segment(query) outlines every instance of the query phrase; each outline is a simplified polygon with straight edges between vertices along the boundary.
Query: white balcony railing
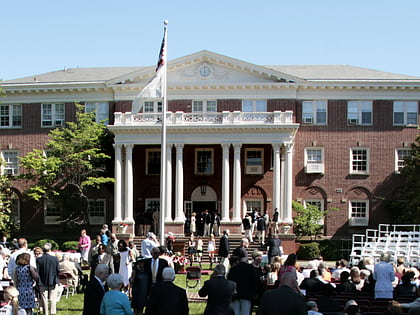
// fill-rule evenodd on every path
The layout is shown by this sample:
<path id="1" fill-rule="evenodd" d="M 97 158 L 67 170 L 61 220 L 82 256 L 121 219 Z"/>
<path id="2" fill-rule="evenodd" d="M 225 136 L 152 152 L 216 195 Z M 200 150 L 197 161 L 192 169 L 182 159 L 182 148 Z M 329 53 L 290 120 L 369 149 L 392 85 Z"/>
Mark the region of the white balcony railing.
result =
<path id="1" fill-rule="evenodd" d="M 287 111 L 283 112 L 279 111 L 269 112 L 244 112 L 236 111 L 232 112 L 226 111 L 221 112 L 201 113 L 167 112 L 167 125 L 222 125 L 265 124 L 273 124 L 277 125 L 293 123 L 293 111 Z M 162 113 L 145 113 L 133 114 L 129 112 L 117 112 L 114 113 L 115 119 L 114 124 L 115 126 L 122 125 L 126 126 L 129 125 L 135 126 L 141 125 L 143 126 L 148 125 L 152 126 L 161 123 Z"/>

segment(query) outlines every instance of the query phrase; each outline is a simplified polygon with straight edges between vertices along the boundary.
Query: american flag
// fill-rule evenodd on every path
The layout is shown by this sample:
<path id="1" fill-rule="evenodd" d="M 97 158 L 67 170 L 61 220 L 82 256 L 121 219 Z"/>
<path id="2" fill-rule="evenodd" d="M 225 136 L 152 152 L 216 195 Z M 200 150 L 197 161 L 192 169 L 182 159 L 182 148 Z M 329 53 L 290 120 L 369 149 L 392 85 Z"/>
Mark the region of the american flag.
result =
<path id="1" fill-rule="evenodd" d="M 152 78 L 132 102 L 132 108 L 131 112 L 134 114 L 139 112 L 143 107 L 145 101 L 157 99 L 163 99 L 165 91 L 164 90 L 164 82 L 166 79 L 166 62 L 167 47 L 166 38 L 167 30 L 165 25 L 164 30 L 164 34 L 161 46 L 155 75 Z"/>

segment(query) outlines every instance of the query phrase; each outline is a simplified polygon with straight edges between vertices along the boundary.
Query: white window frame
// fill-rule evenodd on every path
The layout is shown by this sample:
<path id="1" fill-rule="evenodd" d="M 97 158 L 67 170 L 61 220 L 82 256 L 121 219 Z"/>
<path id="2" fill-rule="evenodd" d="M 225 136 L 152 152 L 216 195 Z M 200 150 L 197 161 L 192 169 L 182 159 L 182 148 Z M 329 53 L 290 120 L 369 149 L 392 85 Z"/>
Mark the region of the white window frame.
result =
<path id="1" fill-rule="evenodd" d="M 264 173 L 264 149 L 262 148 L 245 148 L 244 153 L 245 174 L 252 175 L 258 174 L 259 175 Z M 251 163 L 249 163 L 248 156 L 249 152 L 259 152 L 261 156 L 261 160 L 259 164 Z"/>
<path id="2" fill-rule="evenodd" d="M 214 173 L 214 149 L 212 148 L 196 148 L 195 151 L 195 175 L 213 175 Z M 210 152 L 210 170 L 207 170 L 204 172 L 199 171 L 198 162 L 199 164 L 199 153 L 202 152 Z"/>
<path id="3" fill-rule="evenodd" d="M 41 126 L 45 128 L 48 128 L 63 127 L 65 122 L 65 104 L 63 103 L 44 103 L 42 104 L 41 105 Z M 51 108 L 50 108 L 47 113 L 47 106 L 51 106 Z"/>
<path id="4" fill-rule="evenodd" d="M 319 125 L 327 125 L 328 115 L 328 100 L 313 100 L 309 101 L 302 101 L 302 124 Z M 325 121 L 322 121 L 322 113 L 325 113 Z"/>
<path id="5" fill-rule="evenodd" d="M 193 202 L 191 201 L 184 201 L 184 210 L 185 216 L 186 218 L 190 218 L 193 211 Z"/>
<path id="6" fill-rule="evenodd" d="M 17 150 L 5 150 L 1 152 L 1 157 L 4 163 L 1 167 L 1 173 L 4 175 L 11 175 L 11 176 L 20 174 L 19 173 L 19 151 Z M 13 155 L 15 156 L 10 156 Z"/>
<path id="7" fill-rule="evenodd" d="M 202 113 L 209 112 L 214 113 L 212 112 L 217 112 L 217 101 L 215 100 L 193 100 L 192 103 L 192 112 L 197 113 Z M 197 107 L 201 107 L 201 109 L 199 108 Z"/>
<path id="8" fill-rule="evenodd" d="M 147 212 L 150 210 L 153 212 L 157 210 L 159 211 L 160 211 L 160 199 L 158 198 L 146 198 L 145 201 L 145 212 Z M 156 208 L 157 206 L 157 209 Z"/>
<path id="9" fill-rule="evenodd" d="M 85 111 L 86 113 L 93 112 L 95 115 L 95 122 L 98 123 L 102 123 L 106 125 L 108 124 L 109 120 L 109 103 L 107 102 L 101 102 L 97 101 L 99 102 L 85 102 Z"/>
<path id="10" fill-rule="evenodd" d="M 396 126 L 414 126 L 418 125 L 418 101 L 394 101 L 393 104 L 393 125 Z M 400 117 L 402 114 L 402 122 L 396 122 L 396 114 L 400 114 Z M 409 115 L 415 116 L 415 121 L 408 121 L 413 119 L 408 117 L 410 116 Z"/>
<path id="11" fill-rule="evenodd" d="M 159 100 L 160 101 L 150 101 L 150 100 L 144 102 L 143 113 L 161 113 L 162 111 L 163 105 L 163 101 Z"/>
<path id="12" fill-rule="evenodd" d="M 146 149 L 146 175 L 160 175 L 161 170 L 159 166 L 159 172 L 157 173 L 151 173 L 151 171 L 149 169 L 149 164 L 150 154 L 159 154 L 159 164 L 160 166 L 161 156 L 161 150 L 158 148 L 149 148 L 151 149 Z"/>
<path id="13" fill-rule="evenodd" d="M 349 226 L 368 226 L 369 220 L 369 200 L 361 199 L 355 199 L 353 200 L 349 200 Z M 352 211 L 354 210 L 353 206 L 357 206 L 352 203 L 360 203 L 365 204 L 365 215 L 360 215 L 356 212 Z"/>
<path id="14" fill-rule="evenodd" d="M 49 201 L 47 199 L 44 203 L 44 224 L 47 225 L 54 225 L 58 224 L 61 218 L 63 213 L 61 208 L 60 206 L 56 206 L 53 201 Z M 53 208 L 57 210 L 56 211 L 55 215 L 48 215 L 48 210 L 49 208 Z"/>
<path id="15" fill-rule="evenodd" d="M 370 152 L 369 148 L 363 147 L 352 147 L 354 148 L 350 148 L 350 166 L 349 173 L 352 175 L 369 175 L 370 173 Z M 364 162 L 361 160 L 354 160 L 353 158 L 353 154 L 354 150 L 365 151 L 366 151 L 366 170 L 354 170 L 353 167 L 354 163 L 361 161 Z"/>
<path id="16" fill-rule="evenodd" d="M 267 112 L 267 100 L 263 99 L 265 100 L 242 100 L 242 112 Z"/>
<path id="17" fill-rule="evenodd" d="M 306 147 L 304 150 L 304 160 L 305 172 L 308 173 L 315 173 L 324 174 L 325 162 L 324 152 L 324 148 L 322 147 Z M 313 161 L 309 159 L 309 156 L 308 151 L 312 151 L 319 151 L 320 153 L 320 161 Z"/>
<path id="18" fill-rule="evenodd" d="M 104 199 L 89 199 L 89 223 L 92 225 L 99 225 L 106 221 L 106 200 Z M 96 211 L 101 212 L 97 210 L 92 211 L 92 204 L 95 203 L 93 206 L 97 208 L 96 203 L 97 203 L 99 207 L 102 207 L 102 215 L 93 215 L 96 214 Z"/>
<path id="19" fill-rule="evenodd" d="M 0 128 L 21 128 L 22 126 L 22 105 L 20 104 L 0 104 L 0 123 L 2 123 L 4 118 L 4 121 L 8 121 L 9 122 L 5 125 L 0 125 Z M 7 107 L 7 113 L 3 114 L 3 107 L 5 111 Z"/>
<path id="20" fill-rule="evenodd" d="M 244 200 L 246 205 L 246 211 L 249 215 L 250 214 L 252 213 L 254 209 L 258 209 L 258 211 L 260 214 L 261 215 L 263 213 L 264 199 L 258 198 L 260 199 L 246 199 Z M 260 206 L 255 206 L 258 205 Z"/>
<path id="21" fill-rule="evenodd" d="M 395 151 L 395 173 L 400 174 L 401 170 L 405 165 L 405 160 L 403 160 L 407 157 L 410 157 L 412 153 L 412 149 L 411 148 L 403 147 L 401 148 L 396 148 Z"/>
<path id="22" fill-rule="evenodd" d="M 325 210 L 324 205 L 324 199 L 305 199 L 303 203 L 304 207 L 306 208 L 308 204 L 309 204 L 313 205 L 318 206 L 317 204 L 319 204 L 319 207 L 318 207 L 322 212 L 322 214 Z M 325 221 L 324 217 L 321 218 L 321 219 L 313 223 L 324 225 Z"/>
<path id="23" fill-rule="evenodd" d="M 373 106 L 373 102 L 370 100 L 353 100 L 347 102 L 347 124 L 350 125 L 372 125 L 373 117 L 373 112 L 372 110 Z M 370 120 L 369 122 L 365 122 L 363 121 L 364 115 L 364 113 L 370 113 Z M 350 109 L 356 109 L 351 111 L 350 110 Z"/>

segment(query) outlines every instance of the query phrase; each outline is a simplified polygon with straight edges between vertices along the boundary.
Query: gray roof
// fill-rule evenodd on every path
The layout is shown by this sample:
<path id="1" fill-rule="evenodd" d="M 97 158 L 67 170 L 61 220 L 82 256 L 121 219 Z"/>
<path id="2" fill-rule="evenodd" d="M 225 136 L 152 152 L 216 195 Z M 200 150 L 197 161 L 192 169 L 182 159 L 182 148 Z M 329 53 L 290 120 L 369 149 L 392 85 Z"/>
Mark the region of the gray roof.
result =
<path id="1" fill-rule="evenodd" d="M 348 65 L 277 65 L 273 66 L 265 66 L 268 68 L 308 80 L 335 80 L 339 81 L 354 80 L 372 80 L 376 81 L 387 80 L 420 80 L 420 77 L 404 75 L 380 71 L 371 69 Z"/>
<path id="2" fill-rule="evenodd" d="M 365 68 L 347 65 L 272 65 L 264 67 L 310 81 L 333 81 L 331 80 L 340 81 L 363 80 L 374 81 L 419 81 L 420 77 L 396 74 Z M 104 82 L 130 73 L 139 71 L 151 67 L 98 67 L 94 68 L 70 68 L 27 77 L 3 81 L 6 84 L 45 83 L 57 83 L 61 82 L 65 83 L 76 82 Z"/>
<path id="3" fill-rule="evenodd" d="M 96 68 L 70 68 L 36 75 L 27 77 L 3 81 L 3 83 L 42 83 L 71 82 L 104 82 L 113 78 L 139 70 L 144 67 L 98 67 Z"/>

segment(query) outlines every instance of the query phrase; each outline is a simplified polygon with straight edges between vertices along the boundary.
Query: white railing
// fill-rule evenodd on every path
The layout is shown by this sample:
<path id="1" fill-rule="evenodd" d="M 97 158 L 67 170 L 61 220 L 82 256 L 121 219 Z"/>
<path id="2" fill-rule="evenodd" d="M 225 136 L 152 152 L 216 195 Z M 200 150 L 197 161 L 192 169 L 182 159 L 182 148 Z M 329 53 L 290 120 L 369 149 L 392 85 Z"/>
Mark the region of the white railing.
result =
<path id="1" fill-rule="evenodd" d="M 208 113 L 186 113 L 178 111 L 179 112 L 167 112 L 167 125 L 226 125 L 249 124 L 293 124 L 293 111 L 287 111 L 283 112 L 279 111 L 269 112 L 243 112 L 237 111 L 231 112 L 227 111 Z M 116 112 L 114 114 L 115 118 L 114 125 L 152 125 L 161 124 L 162 114 L 160 113 L 147 113 L 133 114 L 129 112 Z"/>

